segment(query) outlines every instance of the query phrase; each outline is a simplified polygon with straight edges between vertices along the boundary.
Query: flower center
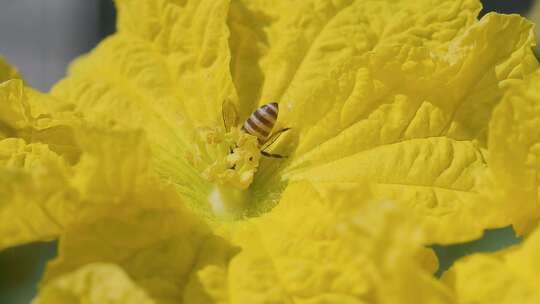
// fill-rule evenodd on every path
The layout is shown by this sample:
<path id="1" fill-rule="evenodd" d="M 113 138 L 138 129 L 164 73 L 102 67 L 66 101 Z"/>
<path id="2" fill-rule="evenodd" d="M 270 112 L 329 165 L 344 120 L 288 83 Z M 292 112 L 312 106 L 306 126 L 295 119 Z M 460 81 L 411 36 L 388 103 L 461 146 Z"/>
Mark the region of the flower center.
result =
<path id="1" fill-rule="evenodd" d="M 192 151 L 187 154 L 186 157 L 190 164 L 200 173 L 203 178 L 220 187 L 232 187 L 241 190 L 247 189 L 253 181 L 253 178 L 259 164 L 260 154 L 257 138 L 242 131 L 238 128 L 233 128 L 228 132 L 221 128 L 204 127 L 196 129 L 194 139 Z"/>

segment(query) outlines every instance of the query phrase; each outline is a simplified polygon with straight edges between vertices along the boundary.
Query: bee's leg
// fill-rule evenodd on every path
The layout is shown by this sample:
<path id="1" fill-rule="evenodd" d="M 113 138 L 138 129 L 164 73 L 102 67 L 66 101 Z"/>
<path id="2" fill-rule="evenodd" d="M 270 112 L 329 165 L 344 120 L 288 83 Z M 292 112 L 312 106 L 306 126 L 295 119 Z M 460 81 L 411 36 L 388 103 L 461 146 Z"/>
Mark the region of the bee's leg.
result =
<path id="1" fill-rule="evenodd" d="M 270 146 L 279 138 L 281 134 L 291 129 L 289 128 L 284 128 L 272 134 L 264 144 L 261 149 L 261 150 L 265 150 Z"/>
<path id="2" fill-rule="evenodd" d="M 261 150 L 261 154 L 264 156 L 272 158 L 287 158 L 287 156 L 285 156 L 278 154 L 274 154 L 266 152 Z"/>
<path id="3" fill-rule="evenodd" d="M 233 154 L 235 149 L 239 148 L 238 147 L 237 143 L 236 145 L 235 143 L 234 147 L 229 146 L 229 150 L 230 154 Z"/>

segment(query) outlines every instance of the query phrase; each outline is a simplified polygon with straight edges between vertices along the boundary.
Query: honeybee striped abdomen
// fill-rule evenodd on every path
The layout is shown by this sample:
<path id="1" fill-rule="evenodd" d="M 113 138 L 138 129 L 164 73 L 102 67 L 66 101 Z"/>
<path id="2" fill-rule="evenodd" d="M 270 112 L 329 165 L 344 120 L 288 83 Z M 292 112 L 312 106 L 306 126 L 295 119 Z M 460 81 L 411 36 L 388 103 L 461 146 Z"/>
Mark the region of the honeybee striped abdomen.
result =
<path id="1" fill-rule="evenodd" d="M 259 143 L 262 144 L 267 140 L 273 128 L 278 116 L 279 108 L 277 103 L 269 103 L 260 107 L 250 115 L 250 116 L 245 122 L 242 128 L 245 132 L 258 138 Z"/>

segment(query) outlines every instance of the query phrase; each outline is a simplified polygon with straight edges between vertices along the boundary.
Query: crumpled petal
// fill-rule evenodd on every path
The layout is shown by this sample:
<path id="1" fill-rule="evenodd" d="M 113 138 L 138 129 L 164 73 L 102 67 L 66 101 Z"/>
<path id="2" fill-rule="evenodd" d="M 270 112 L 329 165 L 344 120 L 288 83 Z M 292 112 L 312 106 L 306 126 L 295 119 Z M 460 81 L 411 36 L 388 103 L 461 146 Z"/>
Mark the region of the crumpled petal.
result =
<path id="1" fill-rule="evenodd" d="M 289 33 L 269 46 L 276 54 L 270 52 L 261 61 L 261 68 L 268 59 L 268 73 L 274 75 L 263 83 L 260 104 L 270 100 L 280 100 L 280 125 L 293 128 L 275 148 L 278 153 L 288 155 L 290 162 L 281 166 L 269 165 L 264 175 L 254 182 L 253 188 L 272 190 L 273 176 L 282 175 L 283 179 L 337 182 L 353 182 L 366 177 L 376 184 L 375 195 L 381 199 L 391 198 L 415 210 L 429 234 L 428 242 L 445 244 L 465 241 L 480 237 L 484 229 L 511 224 L 503 212 L 484 212 L 492 205 L 479 194 L 487 179 L 487 163 L 485 159 L 486 133 L 491 112 L 508 86 L 536 68 L 537 64 L 530 49 L 533 43 L 532 24 L 518 16 L 489 14 L 476 23 L 472 18 L 479 10 L 474 1 L 443 1 L 436 5 L 431 2 L 354 2 L 342 1 L 343 7 L 317 4 L 295 15 L 285 14 L 278 22 L 284 22 L 274 30 Z M 259 202 L 263 211 L 276 203 L 268 200 Z M 305 53 L 292 52 L 288 58 L 283 49 L 303 49 Z M 303 26 L 296 29 L 292 20 Z"/>
<path id="2" fill-rule="evenodd" d="M 77 148 L 84 151 L 76 164 L 71 165 L 64 158 L 50 150 L 48 145 L 39 143 L 27 144 L 23 139 L 11 138 L 0 141 L 0 175 L 3 181 L 0 187 L 0 219 L 0 248 L 16 245 L 33 241 L 48 240 L 58 236 L 68 226 L 110 205 L 126 204 L 142 195 L 140 191 L 148 184 L 158 184 L 158 179 L 149 172 L 149 150 L 142 133 L 138 131 L 104 130 L 83 128 L 76 130 Z M 150 190 L 144 196 L 154 195 Z"/>
<path id="3" fill-rule="evenodd" d="M 64 226 L 77 211 L 77 205 L 72 204 L 77 195 L 69 188 L 69 179 L 71 175 L 71 169 L 64 159 L 52 151 L 45 144 L 28 144 L 22 139 L 9 138 L 0 141 L 0 249 L 21 244 L 37 241 L 49 240 L 57 236 L 62 230 Z"/>
<path id="4" fill-rule="evenodd" d="M 37 304 L 78 303 L 97 304 L 154 304 L 155 302 L 123 272 L 121 268 L 115 265 L 109 264 L 101 264 L 97 263 L 87 265 L 71 273 L 61 276 L 45 286 L 41 291 L 39 295 L 32 303 Z"/>
<path id="5" fill-rule="evenodd" d="M 492 200 L 498 204 L 500 210 L 505 213 L 518 233 L 524 233 L 537 223 L 540 213 L 540 182 L 537 177 L 540 172 L 540 135 L 538 131 L 540 127 L 540 122 L 538 118 L 540 114 L 540 72 L 535 72 L 523 82 L 515 84 L 509 91 L 494 112 L 492 121 L 490 125 L 489 142 L 489 160 L 490 168 L 493 178 L 493 184 L 489 193 Z"/>
<path id="6" fill-rule="evenodd" d="M 49 240 L 57 236 L 66 224 L 77 213 L 77 195 L 70 186 L 72 171 L 71 164 L 76 161 L 80 153 L 72 133 L 81 123 L 79 116 L 70 111 L 66 104 L 26 87 L 15 70 L 9 64 L 0 58 L 0 209 L 0 249 L 35 241 Z"/>
<path id="7" fill-rule="evenodd" d="M 235 249 L 225 240 L 212 234 L 211 229 L 184 207 L 171 185 L 149 182 L 134 189 L 134 195 L 114 204 L 102 205 L 87 212 L 84 218 L 71 225 L 62 235 L 59 242 L 59 256 L 48 265 L 42 284 L 44 291 L 59 278 L 89 264 L 96 263 L 111 263 L 117 265 L 156 303 L 178 303 L 182 297 L 189 275 L 198 263 L 206 264 L 224 257 L 225 262 Z"/>
<path id="8" fill-rule="evenodd" d="M 117 2 L 118 12 L 118 32 L 104 41 L 87 56 L 80 58 L 71 65 L 67 78 L 59 82 L 52 90 L 52 95 L 63 100 L 68 100 L 76 104 L 76 110 L 83 112 L 90 122 L 100 124 L 113 124 L 144 129 L 149 139 L 153 157 L 153 169 L 160 175 L 176 184 L 179 192 L 190 199 L 189 203 L 203 206 L 207 203 L 205 195 L 210 187 L 188 163 L 184 156 L 188 151 L 193 128 L 199 126 L 222 126 L 221 106 L 226 97 L 235 100 L 235 93 L 229 70 L 230 59 L 226 21 L 228 13 L 228 0 L 183 1 L 162 0 L 156 1 L 121 1 Z"/>
<path id="9" fill-rule="evenodd" d="M 300 183 L 289 185 L 279 205 L 270 212 L 261 217 L 240 224 L 230 228 L 234 243 L 241 247 L 241 251 L 233 257 L 228 265 L 212 264 L 203 266 L 197 265 L 186 290 L 185 303 L 395 303 L 453 303 L 451 295 L 431 274 L 420 259 L 422 248 L 423 236 L 411 216 L 392 202 L 369 201 L 368 188 L 352 184 L 316 185 Z"/>
<path id="10" fill-rule="evenodd" d="M 452 268 L 443 275 L 443 281 L 454 291 L 459 302 L 464 304 L 475 303 L 522 303 L 540 303 L 540 277 L 538 270 L 540 266 L 538 257 L 540 253 L 540 230 L 536 230 L 522 244 L 499 253 L 491 254 L 476 254 L 458 260 Z"/>
<path id="11" fill-rule="evenodd" d="M 58 258 L 49 264 L 42 285 L 46 294 L 50 285 L 55 290 L 56 280 L 67 276 L 88 264 L 95 263 L 111 263 L 117 265 L 156 303 L 176 303 L 183 293 L 183 287 L 193 266 L 199 259 L 200 251 L 215 244 L 222 244 L 223 256 L 228 257 L 232 247 L 223 239 L 213 235 L 210 229 L 194 214 L 189 211 L 178 194 L 174 185 L 160 180 L 150 169 L 150 150 L 142 132 L 125 130 L 118 128 L 104 130 L 97 128 L 84 128 L 76 132 L 77 143 L 83 152 L 78 163 L 72 167 L 73 172 L 69 185 L 77 195 L 71 203 L 77 207 L 76 214 L 68 223 L 60 236 Z M 206 254 L 213 258 L 219 256 L 219 251 L 211 250 Z"/>
<path id="12" fill-rule="evenodd" d="M 20 79 L 21 77 L 17 69 L 10 65 L 3 56 L 0 55 L 0 83 L 11 79 Z"/>
<path id="13" fill-rule="evenodd" d="M 23 81 L 19 79 L 11 79 L 0 84 L 0 138 L 16 137 L 24 139 L 28 142 L 33 143 L 46 143 L 51 150 L 63 156 L 70 161 L 75 161 L 80 152 L 78 149 L 73 135 L 74 129 L 78 128 L 82 122 L 80 115 L 72 111 L 72 107 L 67 103 L 60 101 L 38 92 L 28 87 L 24 86 Z"/>

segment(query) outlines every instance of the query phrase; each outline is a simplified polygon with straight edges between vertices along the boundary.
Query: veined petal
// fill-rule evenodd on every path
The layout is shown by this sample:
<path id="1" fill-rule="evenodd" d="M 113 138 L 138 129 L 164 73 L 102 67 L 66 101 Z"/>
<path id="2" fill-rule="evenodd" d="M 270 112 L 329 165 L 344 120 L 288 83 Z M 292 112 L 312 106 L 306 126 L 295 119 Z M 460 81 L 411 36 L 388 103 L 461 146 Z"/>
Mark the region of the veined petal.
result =
<path id="1" fill-rule="evenodd" d="M 39 295 L 32 303 L 35 304 L 47 304 L 70 303 L 77 302 L 77 303 L 100 304 L 154 304 L 155 302 L 149 298 L 147 294 L 138 286 L 124 273 L 120 267 L 110 264 L 100 264 L 96 263 L 85 266 L 71 273 L 61 276 L 43 287 Z"/>
<path id="2" fill-rule="evenodd" d="M 232 32 L 232 36 L 246 37 L 251 34 L 255 41 L 245 47 L 256 47 L 264 52 L 257 54 L 246 54 L 254 58 L 254 62 L 261 61 L 259 66 L 265 76 L 260 103 L 264 103 L 274 99 L 280 100 L 291 87 L 310 76 L 313 80 L 308 84 L 313 85 L 333 69 L 339 69 L 333 63 L 342 66 L 346 63 L 354 63 L 356 59 L 380 46 L 402 44 L 422 45 L 445 52 L 449 42 L 475 22 L 480 6 L 479 1 L 440 1 L 436 3 L 428 1 L 387 1 L 371 2 L 347 0 L 333 1 L 322 1 L 308 0 L 301 3 L 293 3 L 289 1 L 241 1 L 233 7 L 232 22 L 251 28 L 252 32 Z M 234 77 L 248 81 L 249 76 L 244 73 L 243 77 Z M 319 110 L 324 114 L 324 109 Z"/>
<path id="3" fill-rule="evenodd" d="M 274 53 L 270 52 L 260 60 L 260 66 L 267 77 L 262 85 L 260 104 L 272 100 L 280 100 L 279 126 L 293 128 L 274 147 L 273 151 L 290 156 L 287 162 L 262 164 L 252 186 L 254 193 L 265 192 L 256 203 L 260 210 L 268 210 L 276 202 L 267 198 L 282 190 L 281 181 L 304 179 L 318 181 L 353 181 L 365 178 L 384 184 L 374 193 L 380 198 L 395 198 L 401 203 L 414 209 L 429 232 L 428 241 L 435 243 L 452 243 L 478 238 L 484 229 L 511 224 L 503 212 L 480 212 L 492 206 L 490 201 L 478 195 L 481 185 L 487 183 L 487 165 L 483 155 L 486 148 L 486 132 L 492 110 L 510 84 L 522 78 L 538 66 L 530 49 L 533 43 L 532 24 L 517 15 L 489 14 L 476 23 L 474 19 L 479 8 L 476 1 L 443 1 L 435 5 L 428 1 L 400 2 L 344 2 L 319 1 L 316 5 L 311 2 L 296 14 L 291 10 L 276 21 L 275 31 L 289 34 L 271 39 L 273 27 L 267 32 Z M 305 51 L 287 54 L 285 49 Z M 456 218 L 462 224 L 454 225 Z"/>
<path id="4" fill-rule="evenodd" d="M 371 176 L 370 182 L 374 184 L 374 192 L 379 198 L 396 200 L 414 211 L 419 217 L 422 225 L 434 242 L 447 243 L 462 241 L 481 236 L 486 226 L 504 224 L 507 216 L 492 209 L 487 215 L 485 209 L 490 207 L 481 193 L 486 173 L 486 164 L 478 148 L 471 141 L 457 141 L 444 137 L 423 138 L 413 139 L 373 148 L 354 155 L 313 167 L 302 172 L 293 174 L 292 179 L 297 180 L 305 179 L 324 182 L 338 181 L 343 182 L 353 182 L 362 176 Z"/>

